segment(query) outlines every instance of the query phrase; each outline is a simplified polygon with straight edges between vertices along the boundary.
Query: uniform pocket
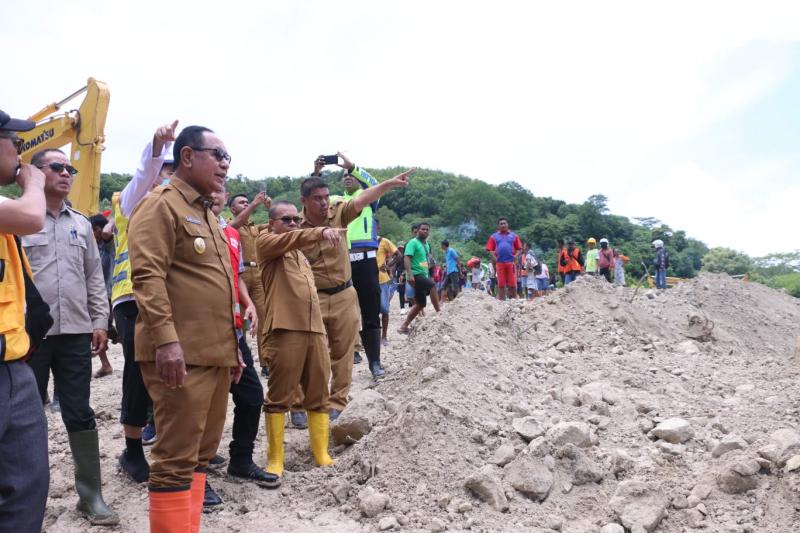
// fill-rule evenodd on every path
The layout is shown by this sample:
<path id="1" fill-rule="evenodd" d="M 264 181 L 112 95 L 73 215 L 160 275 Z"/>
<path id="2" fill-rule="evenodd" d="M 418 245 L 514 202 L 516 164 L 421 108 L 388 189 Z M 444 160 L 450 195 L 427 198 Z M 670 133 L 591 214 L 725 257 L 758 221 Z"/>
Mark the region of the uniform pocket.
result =
<path id="1" fill-rule="evenodd" d="M 185 260 L 195 262 L 208 262 L 214 260 L 214 255 L 212 237 L 206 227 L 196 224 L 185 222 L 182 225 L 184 235 L 182 240 L 184 241 L 180 247 Z"/>

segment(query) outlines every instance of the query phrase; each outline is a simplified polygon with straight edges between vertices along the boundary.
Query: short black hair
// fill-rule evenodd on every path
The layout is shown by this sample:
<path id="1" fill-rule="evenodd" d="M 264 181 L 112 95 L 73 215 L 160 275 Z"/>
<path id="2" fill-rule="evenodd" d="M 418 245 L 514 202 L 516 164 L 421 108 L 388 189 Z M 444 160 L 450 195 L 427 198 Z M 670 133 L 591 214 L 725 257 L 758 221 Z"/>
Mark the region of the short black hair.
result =
<path id="1" fill-rule="evenodd" d="M 420 228 L 424 225 L 424 226 L 428 226 L 430 229 L 430 225 L 428 222 L 424 221 L 416 224 L 418 230 Z"/>
<path id="2" fill-rule="evenodd" d="M 315 190 L 322 188 L 329 188 L 328 184 L 322 179 L 319 177 L 313 176 L 308 178 L 307 178 L 301 182 L 300 192 L 302 197 L 306 198 L 310 196 Z"/>
<path id="3" fill-rule="evenodd" d="M 411 226 L 411 230 L 412 232 L 417 230 L 419 228 L 420 224 L 418 223 L 413 223 Z"/>
<path id="4" fill-rule="evenodd" d="M 504 216 L 500 217 L 497 219 L 498 225 L 501 221 L 505 221 L 508 222 L 508 219 Z"/>
<path id="5" fill-rule="evenodd" d="M 275 203 L 270 207 L 269 212 L 269 219 L 275 219 L 278 207 L 286 205 L 290 205 L 296 207 L 293 203 L 285 200 L 280 200 Z"/>
<path id="6" fill-rule="evenodd" d="M 448 247 L 449 247 L 449 241 L 447 240 L 442 240 L 440 244 L 443 246 Z"/>
<path id="7" fill-rule="evenodd" d="M 108 220 L 104 215 L 100 214 L 95 214 L 89 218 L 93 228 L 98 227 L 102 228 L 106 226 L 108 222 Z"/>
<path id="8" fill-rule="evenodd" d="M 239 197 L 243 197 L 247 199 L 247 195 L 244 193 L 237 193 L 229 198 L 228 205 L 228 207 L 230 207 L 235 199 Z"/>
<path id="9" fill-rule="evenodd" d="M 62 155 L 66 155 L 62 150 L 53 148 L 48 148 L 35 152 L 31 159 L 31 165 L 39 167 L 44 159 L 48 153 L 55 152 L 61 153 Z"/>
<path id="10" fill-rule="evenodd" d="M 180 157 L 181 150 L 185 147 L 191 147 L 200 145 L 202 142 L 204 133 L 208 132 L 213 134 L 214 133 L 211 129 L 201 126 L 194 125 L 185 127 L 180 133 L 176 139 L 173 148 L 173 153 L 174 167 L 176 168 L 180 166 Z"/>

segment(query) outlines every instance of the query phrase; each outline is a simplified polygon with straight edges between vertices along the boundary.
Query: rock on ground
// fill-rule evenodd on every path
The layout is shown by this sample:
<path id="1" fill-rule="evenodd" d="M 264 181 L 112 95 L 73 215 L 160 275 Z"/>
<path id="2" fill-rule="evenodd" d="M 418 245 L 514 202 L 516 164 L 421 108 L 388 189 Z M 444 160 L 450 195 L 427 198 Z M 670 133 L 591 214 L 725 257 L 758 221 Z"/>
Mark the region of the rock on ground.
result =
<path id="1" fill-rule="evenodd" d="M 757 475 L 760 469 L 760 464 L 754 458 L 740 457 L 729 461 L 720 468 L 717 475 L 717 483 L 721 491 L 730 494 L 740 494 L 757 488 L 758 484 L 758 479 Z"/>
<path id="2" fill-rule="evenodd" d="M 482 468 L 481 470 L 470 476 L 464 481 L 464 487 L 473 493 L 479 498 L 490 505 L 496 510 L 502 512 L 506 512 L 509 508 L 509 504 L 500 482 L 490 469 Z"/>
<path id="3" fill-rule="evenodd" d="M 371 487 L 367 487 L 361 490 L 358 495 L 359 504 L 359 508 L 364 516 L 370 518 L 374 518 L 385 508 L 389 501 L 389 497 L 377 491 Z"/>
<path id="4" fill-rule="evenodd" d="M 668 503 L 666 495 L 657 487 L 638 480 L 626 480 L 619 484 L 609 504 L 612 509 L 626 528 L 631 529 L 637 526 L 643 527 L 647 531 L 654 531 L 665 514 Z"/>
<path id="5" fill-rule="evenodd" d="M 524 417 L 513 419 L 512 424 L 513 429 L 527 442 L 545 434 L 545 429 L 539 420 L 532 416 L 528 416 Z"/>
<path id="6" fill-rule="evenodd" d="M 660 439 L 673 444 L 681 444 L 691 439 L 695 435 L 689 422 L 680 418 L 670 418 L 659 423 L 650 433 Z"/>
<path id="7" fill-rule="evenodd" d="M 537 458 L 531 456 L 526 454 L 521 454 L 515 460 L 504 467 L 504 479 L 515 489 L 532 499 L 538 501 L 543 501 L 549 493 L 554 481 L 553 475 L 544 463 Z"/>
<path id="8" fill-rule="evenodd" d="M 374 390 L 366 389 L 349 403 L 347 407 L 330 426 L 332 440 L 336 445 L 351 444 L 358 441 L 372 431 L 373 422 L 385 410 L 385 401 L 382 395 Z"/>
<path id="9" fill-rule="evenodd" d="M 585 422 L 562 422 L 557 424 L 549 429 L 546 434 L 549 441 L 555 446 L 563 446 L 567 444 L 571 444 L 581 447 L 587 447 L 591 446 L 591 435 L 589 427 Z"/>
<path id="10" fill-rule="evenodd" d="M 727 453 L 732 451 L 745 449 L 748 447 L 748 443 L 744 439 L 737 435 L 727 435 L 712 449 L 712 456 L 716 458 L 720 457 Z"/>

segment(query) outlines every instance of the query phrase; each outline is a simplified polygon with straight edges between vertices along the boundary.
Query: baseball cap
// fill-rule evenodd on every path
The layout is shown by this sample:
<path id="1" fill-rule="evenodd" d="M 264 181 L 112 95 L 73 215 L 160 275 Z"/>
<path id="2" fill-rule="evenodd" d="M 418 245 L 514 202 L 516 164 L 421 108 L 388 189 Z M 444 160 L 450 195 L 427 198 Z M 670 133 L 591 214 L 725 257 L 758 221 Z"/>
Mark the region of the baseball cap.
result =
<path id="1" fill-rule="evenodd" d="M 21 132 L 30 130 L 34 128 L 36 124 L 32 121 L 12 118 L 6 113 L 0 110 L 0 130 L 17 131 Z"/>

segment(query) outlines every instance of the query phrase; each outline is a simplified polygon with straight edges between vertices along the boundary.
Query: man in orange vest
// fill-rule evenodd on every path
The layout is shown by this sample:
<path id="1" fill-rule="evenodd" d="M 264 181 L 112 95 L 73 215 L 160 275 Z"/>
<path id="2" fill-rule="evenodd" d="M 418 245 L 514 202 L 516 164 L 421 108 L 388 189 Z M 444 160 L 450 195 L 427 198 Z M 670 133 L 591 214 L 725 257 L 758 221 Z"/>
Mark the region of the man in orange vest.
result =
<path id="1" fill-rule="evenodd" d="M 43 229 L 45 211 L 44 174 L 32 165 L 22 164 L 18 152 L 22 145 L 14 132 L 31 130 L 35 126 L 35 122 L 14 119 L 0 110 L 0 185 L 9 185 L 16 182 L 22 189 L 21 198 L 13 199 L 0 196 L 0 256 L 5 273 L 0 280 L 0 287 L 8 297 L 0 303 L 0 333 L 4 342 L 0 348 L 0 495 L 0 528 L 6 531 L 40 531 L 44 517 L 49 485 L 49 472 L 47 442 L 47 424 L 33 371 L 23 360 L 31 350 L 31 340 L 35 342 L 42 339 L 30 339 L 26 329 L 26 311 L 25 278 L 31 276 L 30 268 L 15 236 L 35 233 Z"/>
<path id="2" fill-rule="evenodd" d="M 581 273 L 584 263 L 584 261 L 580 249 L 576 247 L 573 239 L 567 239 L 567 248 L 562 248 L 559 257 L 559 268 L 564 268 L 565 275 L 564 278 L 564 284 L 566 285 L 574 281 Z"/>

